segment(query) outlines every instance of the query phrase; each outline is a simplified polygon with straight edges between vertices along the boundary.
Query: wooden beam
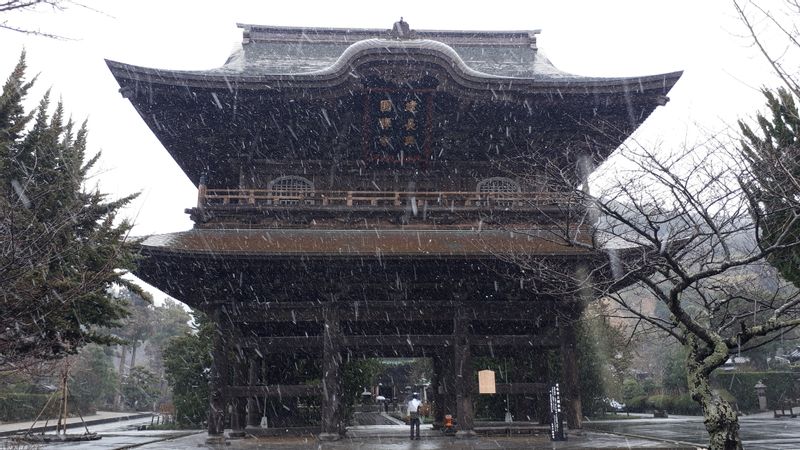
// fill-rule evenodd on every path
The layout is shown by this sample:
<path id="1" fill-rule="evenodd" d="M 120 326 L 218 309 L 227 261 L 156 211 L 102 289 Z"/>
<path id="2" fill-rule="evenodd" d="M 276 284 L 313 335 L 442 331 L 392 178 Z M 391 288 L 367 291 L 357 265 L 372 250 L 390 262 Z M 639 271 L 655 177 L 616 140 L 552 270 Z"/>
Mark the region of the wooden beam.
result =
<path id="1" fill-rule="evenodd" d="M 437 348 L 452 347 L 454 343 L 453 335 L 344 335 L 337 338 L 342 351 L 361 349 L 410 348 L 418 347 L 423 348 Z M 321 336 L 285 336 L 283 337 L 271 337 L 249 338 L 241 342 L 242 346 L 248 348 L 258 348 L 266 353 L 322 352 L 323 340 Z M 547 335 L 472 335 L 469 343 L 473 347 L 486 347 L 493 348 L 512 347 L 522 349 L 536 349 L 555 348 L 559 346 L 558 338 Z"/>
<path id="2" fill-rule="evenodd" d="M 323 340 L 321 336 L 282 336 L 280 337 L 270 337 L 248 338 L 242 342 L 244 347 L 255 347 L 268 349 L 268 353 L 290 353 L 294 351 L 306 349 L 319 349 L 321 352 Z"/>
<path id="3" fill-rule="evenodd" d="M 554 348 L 558 347 L 559 343 L 558 339 L 552 336 L 544 335 L 490 335 L 488 336 L 470 336 L 470 344 L 473 346 L 510 347 L 535 349 L 544 348 Z"/>
<path id="4" fill-rule="evenodd" d="M 549 389 L 547 383 L 496 383 L 496 394 L 524 394 L 547 393 Z"/>
<path id="5" fill-rule="evenodd" d="M 341 321 L 407 320 L 444 320 L 451 316 L 455 309 L 463 310 L 468 318 L 475 320 L 534 321 L 550 315 L 557 306 L 553 301 L 497 301 L 477 302 L 455 301 L 377 301 L 341 302 L 338 306 Z M 232 321 L 248 323 L 273 322 L 322 322 L 322 305 L 318 302 L 272 302 L 261 305 L 231 304 L 224 309 Z"/>
<path id="6" fill-rule="evenodd" d="M 274 385 L 258 386 L 239 385 L 237 386 L 229 386 L 223 390 L 227 396 L 240 398 L 245 397 L 287 397 L 316 396 L 322 392 L 320 385 Z"/>

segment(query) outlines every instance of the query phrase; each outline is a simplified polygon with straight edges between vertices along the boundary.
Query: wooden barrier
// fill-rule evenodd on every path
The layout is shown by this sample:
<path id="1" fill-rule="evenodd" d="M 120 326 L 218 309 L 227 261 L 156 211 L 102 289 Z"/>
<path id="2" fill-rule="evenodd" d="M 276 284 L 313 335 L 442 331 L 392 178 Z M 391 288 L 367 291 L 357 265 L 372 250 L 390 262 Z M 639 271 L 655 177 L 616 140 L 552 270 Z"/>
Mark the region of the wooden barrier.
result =
<path id="1" fill-rule="evenodd" d="M 514 192 L 510 193 L 490 192 L 418 192 L 396 191 L 315 191 L 291 193 L 260 189 L 204 189 L 199 192 L 199 204 L 205 206 L 248 205 L 285 206 L 311 206 L 386 207 L 415 206 L 420 208 L 430 206 L 450 208 L 475 207 L 498 207 L 521 208 L 551 205 L 567 206 L 579 200 L 566 194 L 547 192 Z"/>

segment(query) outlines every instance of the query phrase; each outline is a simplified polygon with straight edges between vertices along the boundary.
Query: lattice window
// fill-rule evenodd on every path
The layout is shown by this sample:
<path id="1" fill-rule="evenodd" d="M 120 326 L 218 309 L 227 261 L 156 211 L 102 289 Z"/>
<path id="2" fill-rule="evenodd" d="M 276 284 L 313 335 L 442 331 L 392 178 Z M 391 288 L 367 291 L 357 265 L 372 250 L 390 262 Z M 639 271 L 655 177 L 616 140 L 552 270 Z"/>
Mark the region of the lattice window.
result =
<path id="1" fill-rule="evenodd" d="M 478 192 L 487 194 L 484 199 L 482 194 L 482 203 L 486 206 L 494 205 L 508 207 L 514 206 L 514 201 L 506 197 L 513 197 L 513 195 L 504 195 L 517 193 L 521 191 L 519 184 L 511 179 L 503 177 L 493 177 L 482 180 L 478 183 L 477 188 Z M 490 194 L 500 194 L 496 196 Z"/>
<path id="2" fill-rule="evenodd" d="M 515 193 L 520 192 L 520 188 L 519 184 L 509 178 L 501 177 L 493 177 L 485 179 L 478 183 L 477 188 L 478 192 L 486 193 L 490 192 L 495 193 Z"/>
<path id="3" fill-rule="evenodd" d="M 313 199 L 308 199 L 304 198 L 314 191 L 314 186 L 313 182 L 303 177 L 297 176 L 284 176 L 272 180 L 268 185 L 268 189 L 276 204 L 283 205 L 298 205 L 302 199 L 305 204 L 313 203 Z"/>

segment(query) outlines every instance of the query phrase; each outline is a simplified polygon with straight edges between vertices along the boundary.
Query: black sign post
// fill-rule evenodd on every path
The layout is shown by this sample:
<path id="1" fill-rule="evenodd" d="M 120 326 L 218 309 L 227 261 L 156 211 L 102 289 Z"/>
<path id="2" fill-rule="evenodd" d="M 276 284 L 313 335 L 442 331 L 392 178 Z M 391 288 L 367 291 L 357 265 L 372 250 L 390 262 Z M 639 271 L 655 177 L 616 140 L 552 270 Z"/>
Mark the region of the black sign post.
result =
<path id="1" fill-rule="evenodd" d="M 566 441 L 567 439 L 564 432 L 563 415 L 561 404 L 561 398 L 559 385 L 557 383 L 550 388 L 550 392 L 551 430 L 551 441 Z"/>

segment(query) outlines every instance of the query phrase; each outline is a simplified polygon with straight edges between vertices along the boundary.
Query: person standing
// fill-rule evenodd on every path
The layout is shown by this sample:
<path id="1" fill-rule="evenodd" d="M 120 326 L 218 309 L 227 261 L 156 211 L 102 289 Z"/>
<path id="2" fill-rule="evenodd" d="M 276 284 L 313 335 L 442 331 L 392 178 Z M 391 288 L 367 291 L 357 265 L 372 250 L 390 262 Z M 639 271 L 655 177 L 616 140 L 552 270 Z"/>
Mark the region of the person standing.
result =
<path id="1" fill-rule="evenodd" d="M 408 411 L 410 419 L 410 439 L 413 440 L 415 439 L 415 426 L 416 428 L 416 439 L 419 440 L 420 438 L 420 424 L 419 409 L 421 402 L 419 399 L 419 394 L 415 392 L 412 396 L 408 403 Z"/>

